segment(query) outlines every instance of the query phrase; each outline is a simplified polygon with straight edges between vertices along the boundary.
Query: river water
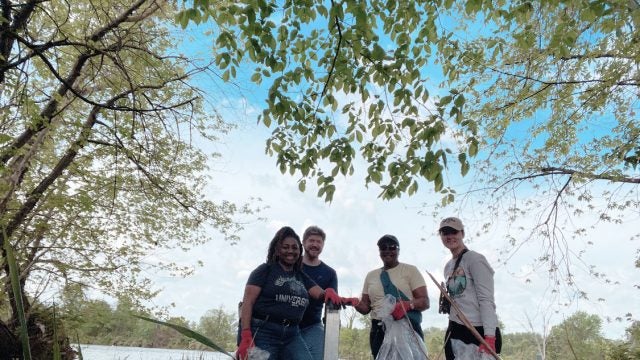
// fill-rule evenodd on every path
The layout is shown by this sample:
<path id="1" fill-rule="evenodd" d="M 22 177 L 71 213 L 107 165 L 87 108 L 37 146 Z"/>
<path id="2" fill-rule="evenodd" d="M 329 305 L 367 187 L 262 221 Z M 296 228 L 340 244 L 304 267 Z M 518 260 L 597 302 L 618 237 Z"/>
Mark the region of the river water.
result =
<path id="1" fill-rule="evenodd" d="M 192 350 L 163 349 L 153 348 L 128 347 L 118 346 L 88 345 L 82 344 L 80 347 L 82 353 L 83 359 L 88 360 L 230 360 L 231 358 L 221 353 L 215 352 Z"/>

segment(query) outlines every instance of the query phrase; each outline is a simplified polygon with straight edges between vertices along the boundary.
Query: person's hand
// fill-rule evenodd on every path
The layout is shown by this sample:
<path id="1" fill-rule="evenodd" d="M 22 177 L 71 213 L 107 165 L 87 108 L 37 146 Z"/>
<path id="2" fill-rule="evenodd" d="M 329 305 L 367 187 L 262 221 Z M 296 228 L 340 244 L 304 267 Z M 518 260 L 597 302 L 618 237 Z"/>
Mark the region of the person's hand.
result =
<path id="1" fill-rule="evenodd" d="M 342 303 L 341 299 L 334 289 L 330 288 L 326 288 L 328 289 L 325 289 L 324 298 L 324 302 L 326 303 L 330 301 L 334 304 L 337 305 L 342 305 Z"/>
<path id="2" fill-rule="evenodd" d="M 496 351 L 496 347 L 495 343 L 496 341 L 496 337 L 494 336 L 484 336 L 485 341 L 489 346 L 493 352 L 494 354 Z M 484 344 L 480 344 L 479 351 L 479 352 L 492 354 L 490 353 L 492 353 Z"/>
<path id="3" fill-rule="evenodd" d="M 245 329 L 241 331 L 241 338 L 240 343 L 238 349 L 236 353 L 236 359 L 240 360 L 244 360 L 248 359 L 248 350 L 255 346 L 253 340 L 251 329 Z"/>
<path id="4" fill-rule="evenodd" d="M 355 297 L 351 298 L 346 298 L 342 297 L 341 300 L 342 305 L 356 306 L 358 305 L 360 301 L 359 298 Z"/>
<path id="5" fill-rule="evenodd" d="M 395 306 L 393 311 L 391 313 L 392 317 L 393 315 L 394 320 L 398 320 L 405 316 L 407 312 L 413 308 L 411 302 L 409 301 L 398 301 Z"/>

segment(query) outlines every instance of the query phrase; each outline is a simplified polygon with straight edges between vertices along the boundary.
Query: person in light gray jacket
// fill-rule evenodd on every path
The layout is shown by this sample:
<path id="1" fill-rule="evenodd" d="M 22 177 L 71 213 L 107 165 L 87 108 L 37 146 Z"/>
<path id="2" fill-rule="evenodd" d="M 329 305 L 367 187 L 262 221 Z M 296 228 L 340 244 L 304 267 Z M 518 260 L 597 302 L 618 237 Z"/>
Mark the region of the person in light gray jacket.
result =
<path id="1" fill-rule="evenodd" d="M 501 335 L 498 326 L 498 321 L 494 296 L 494 272 L 485 257 L 481 254 L 467 249 L 463 241 L 465 233 L 462 221 L 455 217 L 447 217 L 440 222 L 439 233 L 444 246 L 450 250 L 453 258 L 446 263 L 444 270 L 447 292 L 478 332 L 483 336 L 485 341 L 496 353 L 500 353 L 501 347 Z M 464 326 L 455 308 L 451 307 L 449 311 L 449 324 L 445 336 L 445 355 L 447 360 L 456 359 L 450 342 L 455 338 L 467 344 L 476 344 L 480 352 L 489 352 L 489 350 L 474 337 L 470 330 Z"/>

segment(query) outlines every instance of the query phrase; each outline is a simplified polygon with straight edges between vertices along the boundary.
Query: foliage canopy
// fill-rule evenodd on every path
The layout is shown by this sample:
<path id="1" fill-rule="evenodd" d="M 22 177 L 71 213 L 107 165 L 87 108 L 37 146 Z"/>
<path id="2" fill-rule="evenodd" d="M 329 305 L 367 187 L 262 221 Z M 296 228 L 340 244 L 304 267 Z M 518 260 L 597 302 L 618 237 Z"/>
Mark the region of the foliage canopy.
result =
<path id="1" fill-rule="evenodd" d="M 207 158 L 196 144 L 213 140 L 228 128 L 218 117 L 204 113 L 200 93 L 186 82 L 190 75 L 207 69 L 196 67 L 187 59 L 178 55 L 166 15 L 175 9 L 169 3 L 151 0 L 121 1 L 12 1 L 1 0 L 3 12 L 0 18 L 0 245 L 14 248 L 18 261 L 23 298 L 33 301 L 45 291 L 56 291 L 66 284 L 80 284 L 114 296 L 128 298 L 135 304 L 156 294 L 146 270 L 187 274 L 191 268 L 166 259 L 149 256 L 160 250 L 185 249 L 211 238 L 212 227 L 234 242 L 239 226 L 233 216 L 247 209 L 228 202 L 214 202 L 201 196 L 207 179 Z M 12 317 L 16 319 L 15 294 L 9 293 L 0 306 L 12 308 Z M 6 255 L 3 250 L 1 282 L 6 289 L 9 280 Z"/>
<path id="2" fill-rule="evenodd" d="M 543 245 L 534 262 L 545 263 L 556 283 L 575 284 L 569 260 L 581 255 L 565 246 L 571 237 L 587 243 L 588 224 L 573 219 L 584 215 L 588 221 L 621 223 L 629 216 L 637 216 L 640 152 L 640 123 L 637 116 L 640 84 L 640 5 L 637 0 L 454 1 L 450 0 L 351 1 L 255 0 L 219 2 L 199 0 L 188 3 L 176 18 L 184 26 L 209 20 L 214 25 L 213 48 L 216 65 L 224 71 L 223 80 L 235 79 L 241 66 L 253 68 L 252 82 L 269 87 L 260 120 L 274 130 L 267 142 L 267 152 L 276 157 L 281 172 L 299 176 L 299 188 L 304 191 L 308 181 L 316 181 L 319 197 L 332 201 L 336 176 L 351 175 L 360 159 L 366 164 L 365 185 L 377 185 L 384 200 L 415 194 L 429 182 L 442 197 L 438 205 L 473 211 L 478 231 L 487 231 L 500 219 L 509 230 L 504 259 L 532 239 Z M 586 266 L 593 276 L 605 276 L 592 266 Z M 532 219 L 524 232 L 520 219 Z"/>
<path id="3" fill-rule="evenodd" d="M 415 193 L 421 180 L 433 182 L 436 191 L 443 191 L 445 203 L 453 201 L 453 189 L 445 188 L 445 170 L 458 161 L 462 176 L 470 170 L 470 159 L 482 151 L 495 157 L 502 154 L 519 166 L 519 174 L 547 176 L 567 173 L 577 182 L 592 179 L 637 183 L 640 179 L 630 173 L 638 164 L 640 151 L 639 132 L 635 108 L 639 83 L 638 66 L 640 10 L 636 1 L 569 0 L 565 1 L 375 1 L 252 1 L 214 2 L 199 0 L 176 17 L 183 26 L 211 19 L 216 27 L 214 46 L 216 64 L 224 70 L 223 79 L 232 79 L 244 62 L 255 65 L 251 80 L 258 84 L 268 79 L 268 94 L 261 121 L 274 129 L 266 150 L 276 156 L 281 171 L 300 175 L 300 189 L 304 189 L 307 180 L 315 178 L 319 186 L 319 196 L 332 200 L 335 176 L 352 174 L 357 150 L 368 164 L 366 182 L 381 185 L 381 197 L 388 199 Z M 513 130 L 519 134 L 517 147 L 505 155 L 502 149 Z"/>

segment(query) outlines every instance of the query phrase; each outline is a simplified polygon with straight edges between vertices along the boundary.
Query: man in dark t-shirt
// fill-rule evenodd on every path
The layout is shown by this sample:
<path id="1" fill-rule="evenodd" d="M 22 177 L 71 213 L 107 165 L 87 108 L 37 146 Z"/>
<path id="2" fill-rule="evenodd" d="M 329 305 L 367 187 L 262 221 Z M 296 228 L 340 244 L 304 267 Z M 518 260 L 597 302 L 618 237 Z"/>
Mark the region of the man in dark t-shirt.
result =
<path id="1" fill-rule="evenodd" d="M 326 236 L 325 232 L 320 228 L 316 226 L 310 226 L 305 231 L 303 235 L 303 246 L 304 250 L 303 263 L 303 272 L 307 274 L 315 283 L 323 289 L 331 288 L 337 291 L 337 276 L 335 270 L 320 260 L 319 257 L 323 249 Z M 306 343 L 312 355 L 314 360 L 322 360 L 324 347 L 324 327 L 322 323 L 322 318 L 323 302 L 311 299 L 302 319 L 299 325 L 302 336 Z"/>

